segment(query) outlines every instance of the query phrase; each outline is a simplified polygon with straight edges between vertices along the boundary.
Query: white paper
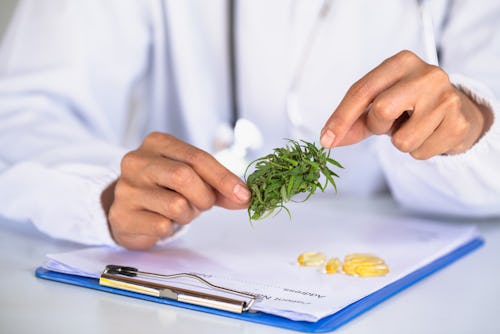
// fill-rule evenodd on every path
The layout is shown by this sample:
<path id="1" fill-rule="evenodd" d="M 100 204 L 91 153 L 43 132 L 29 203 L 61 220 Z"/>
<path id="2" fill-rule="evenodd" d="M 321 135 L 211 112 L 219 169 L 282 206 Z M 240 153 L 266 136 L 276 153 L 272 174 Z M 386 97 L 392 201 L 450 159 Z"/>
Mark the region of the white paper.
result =
<path id="1" fill-rule="evenodd" d="M 147 252 L 129 251 L 118 248 L 90 248 L 72 252 L 48 255 L 49 260 L 46 265 L 48 269 L 98 278 L 104 267 L 109 264 L 132 266 L 144 271 L 166 274 L 185 272 L 198 274 L 214 284 L 241 291 L 256 294 L 260 297 L 251 309 L 285 317 L 293 320 L 316 321 L 335 312 L 401 278 L 477 237 L 475 226 L 389 216 L 372 211 L 362 212 L 351 207 L 344 210 L 334 199 L 322 199 L 291 205 L 292 221 L 283 213 L 274 218 L 251 224 L 245 211 L 229 211 L 218 208 L 210 211 L 194 222 L 186 235 L 168 245 L 157 247 Z M 382 277 L 356 277 L 343 274 L 325 274 L 321 268 L 301 267 L 296 264 L 297 255 L 306 251 L 317 251 L 342 259 L 348 253 L 372 253 L 384 259 L 391 269 L 390 273 Z"/>

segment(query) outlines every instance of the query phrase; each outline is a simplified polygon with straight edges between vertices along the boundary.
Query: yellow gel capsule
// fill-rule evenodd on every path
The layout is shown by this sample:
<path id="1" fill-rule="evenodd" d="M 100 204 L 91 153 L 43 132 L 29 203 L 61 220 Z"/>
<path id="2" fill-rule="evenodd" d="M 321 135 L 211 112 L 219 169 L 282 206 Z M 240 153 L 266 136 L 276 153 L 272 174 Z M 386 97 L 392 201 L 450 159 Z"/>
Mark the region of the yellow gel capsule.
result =
<path id="1" fill-rule="evenodd" d="M 370 258 L 368 259 L 357 259 L 345 262 L 346 263 L 353 266 L 362 265 L 370 265 L 385 264 L 385 263 L 382 259 L 378 258 Z"/>
<path id="2" fill-rule="evenodd" d="M 342 267 L 343 272 L 349 275 L 354 275 L 366 277 L 371 276 L 379 276 L 387 274 L 389 270 L 383 259 L 371 254 L 357 253 L 345 255 L 344 261 L 344 265 Z"/>
<path id="3" fill-rule="evenodd" d="M 342 267 L 342 271 L 347 274 L 350 275 L 357 275 L 357 267 L 360 266 L 372 266 L 384 264 L 383 262 L 378 262 L 374 263 L 370 262 L 358 262 L 355 261 L 351 262 L 345 262 Z"/>
<path id="4" fill-rule="evenodd" d="M 355 270 L 356 274 L 363 277 L 383 276 L 389 273 L 389 267 L 385 264 L 378 264 L 376 265 L 358 265 Z"/>
<path id="5" fill-rule="evenodd" d="M 334 257 L 327 261 L 324 268 L 326 273 L 330 274 L 337 273 L 341 265 L 341 264 L 340 260 L 336 257 Z"/>
<path id="6" fill-rule="evenodd" d="M 372 263 L 383 262 L 383 260 L 376 256 L 371 254 L 353 253 L 354 254 L 349 254 L 344 257 L 344 262 L 358 263 L 361 262 L 370 262 Z"/>
<path id="7" fill-rule="evenodd" d="M 353 259 L 353 258 L 368 257 L 376 257 L 375 255 L 368 253 L 350 253 L 346 255 L 345 255 L 344 259 L 347 261 Z"/>
<path id="8" fill-rule="evenodd" d="M 356 263 L 344 262 L 343 267 L 342 265 L 342 270 L 345 274 L 352 275 L 356 275 L 356 268 L 359 264 L 360 263 Z"/>
<path id="9" fill-rule="evenodd" d="M 297 259 L 298 264 L 302 266 L 321 266 L 326 260 L 326 255 L 320 252 L 305 252 L 301 254 L 300 254 Z"/>

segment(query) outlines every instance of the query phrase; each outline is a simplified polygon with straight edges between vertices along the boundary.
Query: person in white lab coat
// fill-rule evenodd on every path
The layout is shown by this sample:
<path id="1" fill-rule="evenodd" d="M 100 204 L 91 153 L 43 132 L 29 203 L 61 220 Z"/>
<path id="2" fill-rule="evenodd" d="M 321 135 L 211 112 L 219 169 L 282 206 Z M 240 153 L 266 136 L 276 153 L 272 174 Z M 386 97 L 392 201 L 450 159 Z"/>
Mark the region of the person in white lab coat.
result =
<path id="1" fill-rule="evenodd" d="M 282 144 L 287 137 L 319 141 L 324 147 L 333 147 L 332 155 L 344 165 L 339 182 L 340 196 L 373 196 L 388 188 L 398 203 L 409 211 L 468 217 L 500 216 L 500 122 L 500 3 L 496 1 L 411 1 L 235 0 L 235 11 L 228 15 L 228 0 L 70 1 L 33 1 L 21 1 L 1 46 L 0 59 L 0 215 L 13 220 L 32 222 L 38 229 L 52 236 L 87 244 L 116 244 L 135 249 L 146 249 L 173 234 L 177 227 L 188 223 L 215 204 L 232 209 L 246 209 L 250 194 L 243 181 L 213 158 L 224 127 L 235 116 L 251 121 L 264 137 L 264 145 L 247 150 L 248 158 L 259 156 Z"/>

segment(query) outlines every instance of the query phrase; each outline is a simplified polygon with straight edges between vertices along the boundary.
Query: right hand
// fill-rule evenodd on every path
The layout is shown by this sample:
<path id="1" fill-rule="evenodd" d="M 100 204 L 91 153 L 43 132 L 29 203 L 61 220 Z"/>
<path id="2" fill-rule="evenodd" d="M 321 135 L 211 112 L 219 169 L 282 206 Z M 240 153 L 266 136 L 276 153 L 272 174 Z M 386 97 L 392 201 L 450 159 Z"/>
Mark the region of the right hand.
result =
<path id="1" fill-rule="evenodd" d="M 121 161 L 121 175 L 114 185 L 114 195 L 107 200 L 109 207 L 108 217 L 111 234 L 117 243 L 129 249 L 148 249 L 160 240 L 172 235 L 174 224 L 187 224 L 204 211 L 215 205 L 230 209 L 242 209 L 248 207 L 251 194 L 243 181 L 223 166 L 211 155 L 184 142 L 168 134 L 153 132 L 147 136 L 139 148 L 126 154 Z M 106 209 L 105 202 L 103 198 L 103 205 Z M 113 188 L 109 191 L 113 195 Z"/>

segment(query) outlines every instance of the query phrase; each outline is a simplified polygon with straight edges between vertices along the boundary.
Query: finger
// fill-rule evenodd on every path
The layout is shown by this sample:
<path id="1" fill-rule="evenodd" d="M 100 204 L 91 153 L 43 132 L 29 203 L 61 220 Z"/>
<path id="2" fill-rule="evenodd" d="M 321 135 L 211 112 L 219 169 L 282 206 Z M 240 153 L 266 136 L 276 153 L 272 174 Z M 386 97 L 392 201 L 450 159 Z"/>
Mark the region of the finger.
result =
<path id="1" fill-rule="evenodd" d="M 449 118 L 445 118 L 441 124 L 438 127 L 427 139 L 420 147 L 415 150 L 411 151 L 410 153 L 415 159 L 424 160 L 428 159 L 434 156 L 449 153 L 451 148 L 455 147 L 460 140 L 458 137 L 450 136 L 450 126 L 452 126 Z"/>
<path id="2" fill-rule="evenodd" d="M 426 140 L 433 134 L 443 121 L 446 110 L 445 110 L 444 106 L 437 106 L 425 104 L 423 103 L 422 105 L 418 104 L 415 108 L 414 112 L 408 117 L 392 132 L 392 141 L 395 147 L 404 152 L 413 152 L 423 145 Z"/>
<path id="3" fill-rule="evenodd" d="M 393 129 L 398 127 L 398 123 L 403 115 L 408 111 L 413 111 L 418 98 L 421 94 L 419 87 L 413 82 L 399 82 L 395 84 L 379 94 L 374 100 L 370 106 L 366 118 L 366 125 L 371 132 L 378 135 L 385 134 L 389 134 Z"/>
<path id="4" fill-rule="evenodd" d="M 185 197 L 199 210 L 206 210 L 210 208 L 214 205 L 216 197 L 213 189 L 201 179 L 195 171 L 187 164 L 157 154 L 152 154 L 151 150 L 140 149 L 128 153 L 122 160 L 122 171 L 121 180 L 129 185 L 128 190 L 144 188 L 151 189 L 153 184 L 162 187 L 172 189 L 180 193 Z M 149 209 L 151 209 L 147 206 L 143 206 Z"/>
<path id="5" fill-rule="evenodd" d="M 335 146 L 343 146 L 355 144 L 364 139 L 374 134 L 366 127 L 366 121 L 367 113 L 362 114 L 353 124 L 350 129 L 341 140 L 336 143 Z"/>
<path id="6" fill-rule="evenodd" d="M 377 95 L 414 70 L 415 64 L 423 63 L 417 56 L 408 51 L 402 51 L 396 55 L 387 59 L 371 71 L 358 81 L 349 89 L 337 108 L 327 121 L 321 133 L 320 143 L 327 148 L 331 148 L 341 142 L 356 121 L 363 115 Z M 369 130 L 357 130 L 358 134 L 366 134 Z M 350 138 L 351 141 L 356 138 Z M 359 138 L 359 141 L 365 138 Z"/>
<path id="7" fill-rule="evenodd" d="M 187 224 L 193 220 L 199 213 L 201 211 L 192 206 L 188 200 L 177 192 L 158 187 L 149 189 L 143 192 L 141 196 L 137 196 L 136 201 L 142 207 L 148 210 L 159 214 L 169 219 L 170 221 L 181 224 Z"/>
<path id="8" fill-rule="evenodd" d="M 392 139 L 395 146 L 405 152 L 410 152 L 412 156 L 418 159 L 427 159 L 435 155 L 445 153 L 452 154 L 465 151 L 467 143 L 465 139 L 471 126 L 471 122 L 464 114 L 461 109 L 460 97 L 454 89 L 448 89 L 444 88 L 435 96 L 439 96 L 440 101 L 425 100 L 421 100 L 417 106 L 414 114 L 410 120 L 398 131 L 394 134 Z M 439 141 L 437 144 L 433 141 Z"/>
<path id="9" fill-rule="evenodd" d="M 146 173 L 153 183 L 161 187 L 171 189 L 180 194 L 183 198 L 172 198 L 172 193 L 165 192 L 160 188 L 154 190 L 151 195 L 155 195 L 154 202 L 156 204 L 160 202 L 171 205 L 175 208 L 179 207 L 183 207 L 189 211 L 194 211 L 193 206 L 200 210 L 207 210 L 214 205 L 216 198 L 213 188 L 203 181 L 194 169 L 188 164 L 162 157 L 157 157 L 145 170 L 145 175 Z M 161 213 L 165 213 L 163 210 L 155 211 Z M 182 218 L 176 214 L 176 218 Z M 182 221 L 187 220 L 183 218 Z"/>
<path id="10" fill-rule="evenodd" d="M 127 204 L 113 204 L 110 210 L 109 219 L 111 232 L 114 237 L 124 234 L 141 235 L 149 236 L 159 239 L 164 238 L 171 235 L 173 231 L 171 220 L 157 213 L 144 210 L 130 210 Z"/>
<path id="11" fill-rule="evenodd" d="M 247 208 L 249 204 L 249 201 L 245 203 L 238 203 L 220 193 L 216 193 L 216 198 L 215 205 L 228 209 L 233 210 L 237 210 Z M 236 189 L 235 191 L 241 191 L 237 189 Z M 235 186 L 239 188 L 239 185 Z"/>
<path id="12" fill-rule="evenodd" d="M 213 156 L 172 136 L 163 134 L 153 134 L 153 137 L 145 140 L 145 144 L 148 141 L 154 141 L 161 153 L 165 156 L 189 164 L 201 178 L 218 192 L 225 198 L 223 201 L 216 201 L 217 204 L 228 205 L 243 208 L 247 206 L 251 196 L 251 193 L 243 181 L 217 161 Z"/>

